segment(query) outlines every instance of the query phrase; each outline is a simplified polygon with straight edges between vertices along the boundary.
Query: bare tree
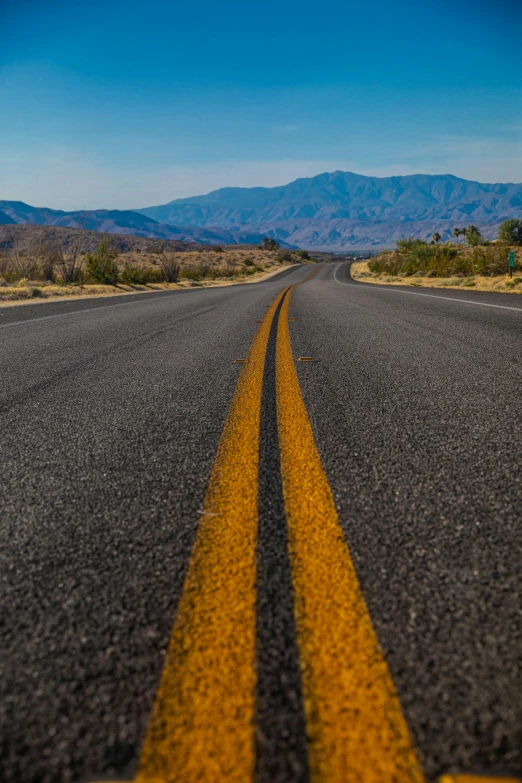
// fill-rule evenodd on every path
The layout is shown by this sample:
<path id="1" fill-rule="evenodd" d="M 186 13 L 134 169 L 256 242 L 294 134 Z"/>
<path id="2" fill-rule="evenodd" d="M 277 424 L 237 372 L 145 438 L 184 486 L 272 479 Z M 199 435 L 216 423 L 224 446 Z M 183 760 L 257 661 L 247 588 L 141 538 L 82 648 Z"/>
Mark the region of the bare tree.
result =
<path id="1" fill-rule="evenodd" d="M 54 282 L 55 273 L 55 269 L 59 264 L 63 257 L 63 251 L 58 239 L 54 236 L 48 237 L 44 236 L 36 239 L 32 248 L 32 254 L 39 264 L 41 275 L 45 281 Z"/>
<path id="2" fill-rule="evenodd" d="M 65 252 L 63 245 L 57 245 L 59 249 L 59 257 L 57 260 L 57 267 L 62 281 L 67 284 L 81 283 L 83 278 L 83 260 L 82 256 L 83 242 L 83 236 L 81 230 L 72 232 Z"/>
<path id="3" fill-rule="evenodd" d="M 11 265 L 15 276 L 21 279 L 25 278 L 30 279 L 35 277 L 37 270 L 38 264 L 33 252 L 30 252 L 29 248 L 25 245 L 17 238 L 14 238 L 11 253 Z"/>
<path id="4" fill-rule="evenodd" d="M 158 262 L 163 274 L 165 281 L 169 283 L 174 283 L 179 280 L 180 270 L 180 264 L 177 259 L 176 253 L 168 250 L 163 246 L 158 256 Z"/>

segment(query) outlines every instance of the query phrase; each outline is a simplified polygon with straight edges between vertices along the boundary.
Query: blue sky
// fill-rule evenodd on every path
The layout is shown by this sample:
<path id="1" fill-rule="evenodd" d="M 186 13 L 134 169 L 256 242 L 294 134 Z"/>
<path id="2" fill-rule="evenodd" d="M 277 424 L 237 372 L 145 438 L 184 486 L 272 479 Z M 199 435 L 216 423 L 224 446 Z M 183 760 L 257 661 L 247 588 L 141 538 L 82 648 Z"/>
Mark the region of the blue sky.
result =
<path id="1" fill-rule="evenodd" d="M 338 168 L 366 174 L 450 173 L 483 181 L 522 181 L 522 2 L 518 0 L 348 0 L 247 2 L 207 0 L 125 0 L 0 0 L 0 197 L 63 209 L 130 208 L 151 205 L 229 185 L 274 185 Z"/>

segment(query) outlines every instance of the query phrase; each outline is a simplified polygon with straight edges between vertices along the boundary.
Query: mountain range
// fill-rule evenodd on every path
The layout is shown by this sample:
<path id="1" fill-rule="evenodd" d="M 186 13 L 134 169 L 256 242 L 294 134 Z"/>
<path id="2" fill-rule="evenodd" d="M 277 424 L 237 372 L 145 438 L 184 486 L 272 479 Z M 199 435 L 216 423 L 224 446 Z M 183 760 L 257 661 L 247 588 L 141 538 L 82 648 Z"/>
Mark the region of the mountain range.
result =
<path id="1" fill-rule="evenodd" d="M 227 230 L 217 228 L 185 227 L 163 224 L 136 211 L 126 210 L 86 210 L 69 212 L 41 207 L 34 207 L 18 201 L 0 201 L 0 225 L 17 224 L 47 225 L 61 227 L 77 227 L 91 231 L 192 242 L 207 244 L 234 244 L 243 241 Z M 258 236 L 255 241 L 259 242 L 262 237 Z"/>
<path id="2" fill-rule="evenodd" d="M 258 243 L 263 236 L 271 236 L 290 246 L 339 251 L 344 249 L 392 246 L 397 239 L 408 236 L 428 238 L 437 230 L 444 239 L 449 238 L 454 227 L 475 223 L 487 238 L 494 238 L 499 223 L 508 218 L 522 216 L 522 184 L 488 184 L 465 180 L 449 175 L 411 175 L 378 178 L 338 171 L 300 179 L 283 186 L 268 188 L 223 188 L 202 196 L 175 200 L 163 205 L 123 211 L 101 210 L 70 212 L 31 207 L 20 202 L 0 201 L 0 222 L 35 223 L 68 226 L 78 225 L 92 230 L 207 243 Z"/>

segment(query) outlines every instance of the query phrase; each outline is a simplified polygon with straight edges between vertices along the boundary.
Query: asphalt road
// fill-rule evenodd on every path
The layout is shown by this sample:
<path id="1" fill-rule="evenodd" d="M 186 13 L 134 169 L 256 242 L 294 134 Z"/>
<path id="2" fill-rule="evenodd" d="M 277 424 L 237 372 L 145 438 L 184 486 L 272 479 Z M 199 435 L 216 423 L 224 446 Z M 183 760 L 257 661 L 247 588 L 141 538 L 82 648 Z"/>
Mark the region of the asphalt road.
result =
<path id="1" fill-rule="evenodd" d="M 85 781 L 145 779 L 158 746 L 152 726 L 165 719 L 157 702 L 177 705 L 175 756 L 181 758 L 193 740 L 205 772 L 187 764 L 166 782 L 246 780 L 245 768 L 258 783 L 338 781 L 373 783 L 434 782 L 445 772 L 522 775 L 522 473 L 522 297 L 471 292 L 398 289 L 351 282 L 347 264 L 323 266 L 304 284 L 314 267 L 305 265 L 258 284 L 0 309 L 0 588 L 1 594 L 0 779 L 6 783 L 81 783 Z M 224 492 L 246 510 L 251 493 L 258 510 L 252 549 L 227 558 L 219 525 L 227 514 L 209 511 L 209 487 L 229 476 Z M 236 741 L 228 745 L 225 697 L 202 735 L 227 750 L 232 771 L 225 776 L 196 741 L 199 695 L 211 698 L 217 678 L 240 706 L 231 711 Z M 218 611 L 232 603 L 230 645 L 252 637 L 252 651 L 236 658 L 203 631 L 198 605 L 214 601 Z M 343 605 L 351 601 L 349 576 L 339 572 L 337 606 L 330 593 L 310 609 L 340 564 L 355 568 L 361 591 L 354 608 L 357 628 L 370 628 L 354 651 L 343 628 Z M 356 684 L 368 677 L 368 698 L 382 699 L 378 682 L 388 682 L 382 714 L 374 707 L 371 729 L 360 731 L 358 709 L 342 702 L 345 657 Z M 384 736 L 389 727 L 399 749 L 364 750 L 365 774 L 351 770 L 347 750 L 354 736 Z M 167 673 L 182 647 L 179 669 L 203 650 L 211 663 L 182 682 Z M 291 343 L 295 364 L 304 406 L 285 424 L 283 413 L 299 408 L 281 330 L 289 328 Z M 336 692 L 314 660 L 328 660 L 331 629 L 339 629 L 331 667 L 341 666 Z M 252 426 L 227 453 L 223 445 L 246 408 Z M 258 479 L 241 483 L 234 473 L 236 452 Z M 318 544 L 308 553 L 297 524 L 310 513 L 310 538 Z M 299 509 L 311 480 L 324 485 L 323 495 Z M 309 415 L 319 463 L 305 431 L 301 455 L 291 450 L 305 429 Z M 315 563 L 330 563 L 307 598 Z M 238 606 L 220 575 L 237 581 Z M 257 457 L 242 446 L 252 435 Z M 228 462 L 212 472 L 217 453 Z M 367 664 L 369 656 L 377 659 L 378 676 Z M 191 681 L 198 698 L 182 690 Z M 330 490 L 336 505 L 327 509 Z"/>

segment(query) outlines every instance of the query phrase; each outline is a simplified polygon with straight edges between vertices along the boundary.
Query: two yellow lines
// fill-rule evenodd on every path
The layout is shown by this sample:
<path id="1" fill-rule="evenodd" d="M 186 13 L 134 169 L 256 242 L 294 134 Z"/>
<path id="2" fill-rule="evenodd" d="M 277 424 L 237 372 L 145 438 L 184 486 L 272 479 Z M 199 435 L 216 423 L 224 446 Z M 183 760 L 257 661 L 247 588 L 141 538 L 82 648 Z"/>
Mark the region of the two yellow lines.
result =
<path id="1" fill-rule="evenodd" d="M 298 639 L 309 744 L 312 783 L 420 783 L 424 780 L 388 669 L 375 634 L 342 532 L 328 482 L 323 470 L 302 396 L 293 359 L 288 324 L 288 308 L 293 285 L 283 290 L 270 307 L 254 339 L 239 378 L 221 438 L 151 720 L 141 754 L 136 783 L 245 783 L 253 779 L 255 761 L 256 621 L 256 542 L 258 515 L 258 460 L 264 365 L 271 326 L 278 307 L 282 301 L 276 340 L 276 393 L 282 479 L 288 530 Z"/>

